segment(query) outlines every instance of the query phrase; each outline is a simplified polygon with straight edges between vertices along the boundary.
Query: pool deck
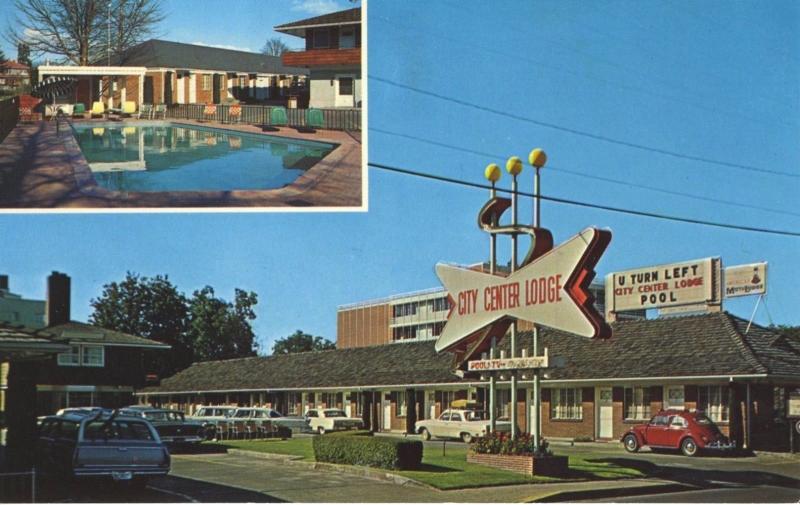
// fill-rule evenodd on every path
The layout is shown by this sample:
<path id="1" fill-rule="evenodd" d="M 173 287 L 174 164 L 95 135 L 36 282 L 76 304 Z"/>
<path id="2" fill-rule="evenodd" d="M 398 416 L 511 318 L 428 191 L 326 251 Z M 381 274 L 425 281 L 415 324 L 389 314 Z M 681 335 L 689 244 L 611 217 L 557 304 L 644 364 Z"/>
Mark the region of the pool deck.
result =
<path id="1" fill-rule="evenodd" d="M 234 125 L 184 120 L 166 119 L 168 123 L 203 126 L 246 133 L 334 143 L 339 144 L 337 148 L 286 187 L 267 190 L 198 191 L 144 193 L 123 193 L 110 191 L 99 186 L 94 182 L 86 160 L 69 128 L 62 124 L 60 137 L 56 131 L 56 124 L 52 122 L 20 123 L 0 145 L 0 209 L 182 209 L 319 207 L 358 208 L 362 206 L 362 150 L 360 134 L 328 130 L 305 133 L 292 128 L 283 127 L 276 131 L 263 132 L 260 127 L 249 125 Z M 136 125 L 136 119 L 119 123 Z M 82 124 L 92 121 L 75 121 Z"/>

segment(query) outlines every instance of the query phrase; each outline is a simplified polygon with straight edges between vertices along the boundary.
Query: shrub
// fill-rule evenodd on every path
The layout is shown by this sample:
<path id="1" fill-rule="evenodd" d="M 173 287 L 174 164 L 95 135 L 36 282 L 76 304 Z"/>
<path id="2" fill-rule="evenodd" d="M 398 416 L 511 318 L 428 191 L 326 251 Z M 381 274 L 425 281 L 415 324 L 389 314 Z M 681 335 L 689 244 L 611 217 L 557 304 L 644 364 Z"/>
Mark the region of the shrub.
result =
<path id="1" fill-rule="evenodd" d="M 340 431 L 327 432 L 325 436 L 374 436 L 373 432 L 366 430 L 344 430 Z"/>
<path id="2" fill-rule="evenodd" d="M 593 437 L 585 435 L 581 435 L 573 438 L 573 442 L 592 442 L 594 441 Z"/>
<path id="3" fill-rule="evenodd" d="M 534 439 L 530 434 L 526 433 L 519 434 L 516 438 L 512 438 L 509 433 L 503 432 L 491 432 L 482 437 L 476 438 L 470 446 L 471 450 L 476 453 L 512 455 L 534 455 Z M 540 438 L 539 451 L 535 454 L 538 456 L 547 456 L 552 455 L 552 451 L 550 451 L 548 442 L 544 438 Z"/>
<path id="4" fill-rule="evenodd" d="M 421 441 L 403 440 L 385 437 L 359 436 L 343 436 L 339 435 L 329 435 L 315 436 L 312 443 L 316 461 L 322 462 L 404 470 L 411 469 L 416 469 L 420 467 L 423 453 L 423 445 Z"/>

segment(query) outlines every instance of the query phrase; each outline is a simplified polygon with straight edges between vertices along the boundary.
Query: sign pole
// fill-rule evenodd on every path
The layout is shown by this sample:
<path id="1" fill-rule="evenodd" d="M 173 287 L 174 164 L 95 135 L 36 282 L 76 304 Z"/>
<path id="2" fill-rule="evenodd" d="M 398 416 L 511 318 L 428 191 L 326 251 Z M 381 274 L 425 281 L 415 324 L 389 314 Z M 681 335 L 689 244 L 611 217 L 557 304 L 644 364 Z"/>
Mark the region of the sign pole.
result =
<path id="1" fill-rule="evenodd" d="M 533 209 L 534 227 L 539 229 L 541 224 L 540 189 L 540 169 L 546 162 L 546 155 L 542 149 L 534 149 L 529 156 L 529 163 L 535 168 L 534 179 L 534 205 Z M 541 397 L 540 368 L 534 369 L 533 384 L 533 395 L 534 417 L 531 423 L 534 441 L 534 453 L 539 452 L 540 448 L 541 426 Z M 533 324 L 533 357 L 539 357 L 539 349 L 538 325 Z"/>
<path id="2" fill-rule="evenodd" d="M 511 235 L 512 243 L 510 269 L 512 275 L 516 271 L 517 265 L 517 250 L 518 234 L 516 228 L 518 224 L 518 191 L 517 176 L 522 172 L 522 162 L 518 157 L 514 156 L 509 158 L 506 164 L 506 169 L 512 176 L 512 233 Z M 511 383 L 510 399 L 511 405 L 510 411 L 511 431 L 511 438 L 517 437 L 517 412 L 518 408 L 517 399 L 517 375 L 516 371 L 511 371 L 510 375 Z M 510 333 L 510 356 L 512 359 L 516 357 L 516 347 L 517 321 L 515 317 L 511 324 Z"/>
<path id="3" fill-rule="evenodd" d="M 494 433 L 496 430 L 496 378 L 494 373 L 491 373 L 489 379 L 489 402 L 490 432 Z M 495 185 L 501 174 L 500 168 L 495 164 L 489 164 L 485 170 L 485 177 L 491 182 L 490 199 L 496 198 L 496 190 Z M 490 275 L 495 275 L 496 271 L 496 252 L 497 238 L 496 233 L 490 232 L 490 248 L 489 269 Z M 497 356 L 497 342 L 495 337 L 491 338 L 490 359 L 495 359 Z M 498 224 L 496 216 L 492 218 L 492 229 L 496 228 Z"/>

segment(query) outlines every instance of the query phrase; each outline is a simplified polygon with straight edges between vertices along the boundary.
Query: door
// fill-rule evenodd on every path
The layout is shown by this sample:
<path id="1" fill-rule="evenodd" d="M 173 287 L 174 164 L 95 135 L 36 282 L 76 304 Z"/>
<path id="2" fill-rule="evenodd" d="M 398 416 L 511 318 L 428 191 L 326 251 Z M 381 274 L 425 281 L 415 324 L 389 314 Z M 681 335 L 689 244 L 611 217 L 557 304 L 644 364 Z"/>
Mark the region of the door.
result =
<path id="1" fill-rule="evenodd" d="M 598 388 L 597 393 L 598 415 L 598 438 L 610 439 L 613 438 L 613 389 L 609 387 L 610 388 Z"/>
<path id="2" fill-rule="evenodd" d="M 143 103 L 152 104 L 154 99 L 154 91 L 153 76 L 145 76 L 144 82 L 143 93 Z"/>
<path id="3" fill-rule="evenodd" d="M 173 72 L 168 71 L 164 73 L 164 99 L 163 103 L 168 104 L 168 105 L 173 103 L 173 95 L 172 78 Z"/>
<path id="4" fill-rule="evenodd" d="M 391 392 L 382 392 L 383 404 L 383 429 L 387 431 L 391 429 Z"/>
<path id="5" fill-rule="evenodd" d="M 349 74 L 351 75 L 336 75 L 335 84 L 335 107 L 355 107 L 355 75 Z"/>
<path id="6" fill-rule="evenodd" d="M 196 74 L 190 74 L 189 79 L 189 103 L 196 103 L 197 101 L 196 95 L 197 91 L 196 86 L 197 86 L 196 81 Z"/>
<path id="7" fill-rule="evenodd" d="M 212 99 L 214 104 L 220 104 L 220 97 L 222 84 L 222 80 L 225 76 L 218 74 L 213 74 L 213 84 Z"/>
<path id="8" fill-rule="evenodd" d="M 185 100 L 185 75 L 180 75 L 177 79 L 177 103 L 182 104 L 186 103 Z"/>

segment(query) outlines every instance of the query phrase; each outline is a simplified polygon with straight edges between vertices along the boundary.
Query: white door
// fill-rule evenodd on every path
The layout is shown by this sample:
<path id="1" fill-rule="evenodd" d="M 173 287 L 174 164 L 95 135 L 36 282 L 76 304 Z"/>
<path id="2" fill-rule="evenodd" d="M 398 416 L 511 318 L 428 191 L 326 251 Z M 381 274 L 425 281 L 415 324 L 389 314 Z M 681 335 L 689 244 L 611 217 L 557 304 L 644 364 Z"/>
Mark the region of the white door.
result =
<path id="1" fill-rule="evenodd" d="M 435 391 L 426 391 L 426 403 L 428 406 L 428 412 L 429 410 L 428 419 L 436 419 Z"/>
<path id="2" fill-rule="evenodd" d="M 354 417 L 350 414 L 352 414 L 351 409 L 351 393 L 349 393 L 345 392 L 343 395 L 344 408 L 346 416 L 349 417 Z M 353 394 L 358 394 L 356 393 L 352 393 Z"/>
<path id="3" fill-rule="evenodd" d="M 356 82 L 355 75 L 351 74 L 344 74 L 340 75 L 336 75 L 335 82 L 335 107 L 355 107 L 355 88 Z"/>
<path id="4" fill-rule="evenodd" d="M 383 404 L 383 429 L 387 431 L 391 429 L 391 399 L 386 399 L 391 397 L 389 392 L 382 392 Z"/>
<path id="5" fill-rule="evenodd" d="M 189 78 L 189 103 L 197 103 L 196 93 L 197 91 L 196 74 L 192 73 Z"/>
<path id="6" fill-rule="evenodd" d="M 180 76 L 177 80 L 177 104 L 185 104 L 185 85 L 184 76 Z"/>
<path id="7" fill-rule="evenodd" d="M 534 422 L 538 419 L 536 410 L 535 405 L 535 397 L 533 388 L 531 388 L 528 396 L 527 401 L 529 408 L 529 413 L 527 421 L 527 429 L 529 433 L 534 433 Z"/>
<path id="8" fill-rule="evenodd" d="M 598 414 L 598 437 L 608 439 L 613 438 L 613 411 L 612 388 L 598 388 L 596 392 L 597 396 Z"/>

